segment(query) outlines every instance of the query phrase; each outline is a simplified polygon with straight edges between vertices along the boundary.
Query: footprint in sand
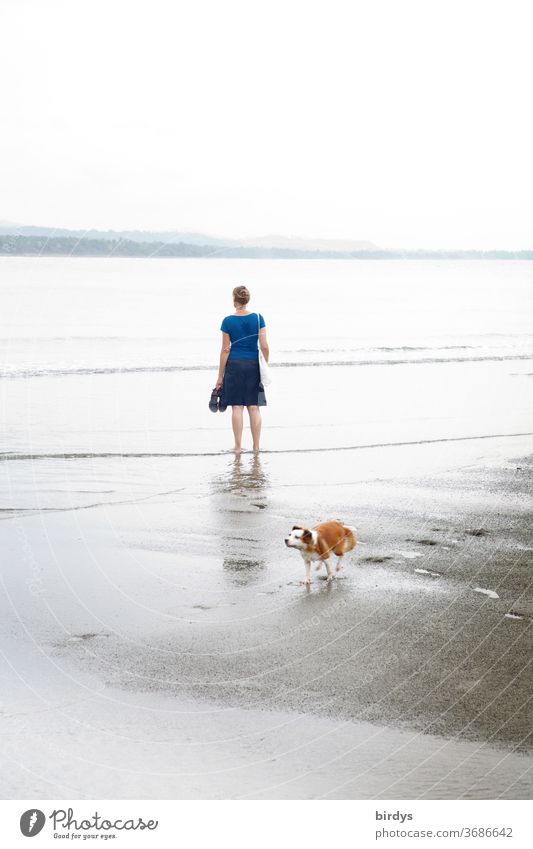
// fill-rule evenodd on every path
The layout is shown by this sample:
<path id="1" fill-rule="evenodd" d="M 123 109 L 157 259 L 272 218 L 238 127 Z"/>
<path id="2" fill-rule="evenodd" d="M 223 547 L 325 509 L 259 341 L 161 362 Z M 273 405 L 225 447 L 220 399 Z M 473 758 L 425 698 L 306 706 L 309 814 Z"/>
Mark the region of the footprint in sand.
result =
<path id="1" fill-rule="evenodd" d="M 70 636 L 66 641 L 68 643 L 79 642 L 102 636 L 96 633 L 82 633 L 84 634 L 74 635 Z"/>
<path id="2" fill-rule="evenodd" d="M 428 538 L 414 539 L 416 538 L 409 538 L 405 541 L 414 542 L 421 545 L 430 546 L 434 546 L 438 544 L 435 540 Z"/>
<path id="3" fill-rule="evenodd" d="M 368 556 L 361 558 L 361 562 L 376 563 L 383 563 L 393 559 L 392 556 L 385 555 L 383 556 Z"/>

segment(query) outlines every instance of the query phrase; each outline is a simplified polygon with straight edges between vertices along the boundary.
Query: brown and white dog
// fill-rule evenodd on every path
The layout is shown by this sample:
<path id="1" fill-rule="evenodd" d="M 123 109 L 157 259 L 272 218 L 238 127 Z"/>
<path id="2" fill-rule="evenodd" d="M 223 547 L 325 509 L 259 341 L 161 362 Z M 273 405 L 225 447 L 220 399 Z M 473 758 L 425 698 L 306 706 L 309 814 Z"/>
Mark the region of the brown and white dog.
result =
<path id="1" fill-rule="evenodd" d="M 293 526 L 289 536 L 285 538 L 285 545 L 299 550 L 305 562 L 306 573 L 305 584 L 311 584 L 311 561 L 318 561 L 317 570 L 325 563 L 327 574 L 327 581 L 332 581 L 333 575 L 329 559 L 330 554 L 335 554 L 338 558 L 336 568 L 337 573 L 342 567 L 342 559 L 345 554 L 355 548 L 356 540 L 354 532 L 337 521 L 329 521 L 318 525 L 311 529 L 307 529 L 299 526 Z"/>

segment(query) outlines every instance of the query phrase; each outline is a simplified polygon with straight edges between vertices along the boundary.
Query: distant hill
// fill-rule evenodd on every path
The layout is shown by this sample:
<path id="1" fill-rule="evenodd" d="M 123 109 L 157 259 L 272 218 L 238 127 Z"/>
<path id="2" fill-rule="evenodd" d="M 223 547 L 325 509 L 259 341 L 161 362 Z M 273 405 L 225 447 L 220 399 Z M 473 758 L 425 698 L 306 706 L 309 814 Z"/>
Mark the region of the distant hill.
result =
<path id="1" fill-rule="evenodd" d="M 373 259 L 377 260 L 396 259 L 512 259 L 533 260 L 533 251 L 490 251 L 384 250 L 366 241 L 323 239 L 311 239 L 273 235 L 239 240 L 208 236 L 200 233 L 175 231 L 151 231 L 75 230 L 15 224 L 3 221 L 0 225 L 0 255 L 126 257 L 282 258 L 289 259 Z"/>
<path id="2" fill-rule="evenodd" d="M 232 241 L 197 233 L 172 231 L 149 231 L 131 230 L 121 231 L 92 229 L 88 230 L 73 230 L 65 228 L 56 228 L 27 225 L 18 225 L 11 222 L 0 222 L 0 235 L 43 237 L 66 237 L 115 241 L 120 239 L 136 242 L 162 242 L 213 245 L 225 245 Z"/>
<path id="3" fill-rule="evenodd" d="M 244 246 L 253 247 L 280 248 L 291 250 L 324 251 L 348 252 L 353 251 L 380 250 L 376 245 L 368 241 L 359 241 L 331 239 L 288 237 L 276 235 L 267 236 L 241 240 L 240 244 Z"/>
<path id="4" fill-rule="evenodd" d="M 273 235 L 251 238 L 236 239 L 210 236 L 205 234 L 185 231 L 152 231 L 130 230 L 121 231 L 92 229 L 88 230 L 72 230 L 65 228 L 54 228 L 29 225 L 18 225 L 11 222 L 0 222 L 0 235 L 44 237 L 66 237 L 115 241 L 120 239 L 135 242 L 205 245 L 236 247 L 278 248 L 286 250 L 323 251 L 337 251 L 378 250 L 376 244 L 366 241 L 320 239 L 311 239 Z"/>

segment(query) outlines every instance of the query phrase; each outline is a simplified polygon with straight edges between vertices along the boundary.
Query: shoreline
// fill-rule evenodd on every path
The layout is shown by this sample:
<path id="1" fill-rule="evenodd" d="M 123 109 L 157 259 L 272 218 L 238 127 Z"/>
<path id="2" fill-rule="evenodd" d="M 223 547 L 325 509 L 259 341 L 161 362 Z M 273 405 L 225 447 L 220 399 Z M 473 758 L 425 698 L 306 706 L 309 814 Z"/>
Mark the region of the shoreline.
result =
<path id="1" fill-rule="evenodd" d="M 170 781 L 173 796 L 185 798 L 237 798 L 247 786 L 259 798 L 368 798 L 377 797 L 393 782 L 395 798 L 411 798 L 432 786 L 438 798 L 491 798 L 513 792 L 526 798 L 532 784 L 521 775 L 532 765 L 524 706 L 527 696 L 526 666 L 533 612 L 527 593 L 532 549 L 527 521 L 531 460 L 498 459 L 416 476 L 334 484 L 327 505 L 333 516 L 353 503 L 361 542 L 339 578 L 328 585 L 314 573 L 311 590 L 304 590 L 302 558 L 277 544 L 293 519 L 320 517 L 321 492 L 303 481 L 295 505 L 293 487 L 283 488 L 282 456 L 263 459 L 217 457 L 208 483 L 192 498 L 190 488 L 133 504 L 109 503 L 79 511 L 7 518 L 2 524 L 8 551 L 5 585 L 13 607 L 7 623 L 7 655 L 24 683 L 6 672 L 11 716 L 27 713 L 28 719 L 6 719 L 11 751 L 21 751 L 25 765 L 58 781 L 60 766 L 81 795 L 104 797 L 118 774 L 125 775 L 125 796 L 164 798 Z M 26 740 L 34 711 L 49 731 L 59 766 L 47 767 L 44 742 L 33 755 Z M 154 737 L 176 748 L 176 772 L 191 773 L 204 738 L 201 777 L 146 778 L 173 768 Z M 44 797 L 47 778 L 32 782 L 19 777 L 11 793 Z M 103 766 L 98 772 L 78 760 L 75 728 Z M 313 462 L 329 463 L 326 455 Z"/>
<path id="2" fill-rule="evenodd" d="M 290 448 L 282 449 L 261 449 L 259 455 L 284 454 L 305 454 L 347 452 L 369 449 L 407 447 L 481 440 L 515 438 L 533 436 L 533 432 L 489 434 L 434 438 L 390 442 L 368 443 L 359 445 L 326 447 Z M 120 458 L 137 459 L 158 458 L 215 457 L 225 456 L 232 453 L 232 449 L 221 449 L 213 452 L 129 452 L 115 453 L 111 452 L 91 453 L 54 453 L 22 454 L 6 452 L 0 452 L 0 462 L 54 459 L 74 460 L 91 458 L 96 459 L 104 458 L 115 459 Z M 245 455 L 252 455 L 256 453 L 251 449 L 243 449 L 241 453 Z"/>

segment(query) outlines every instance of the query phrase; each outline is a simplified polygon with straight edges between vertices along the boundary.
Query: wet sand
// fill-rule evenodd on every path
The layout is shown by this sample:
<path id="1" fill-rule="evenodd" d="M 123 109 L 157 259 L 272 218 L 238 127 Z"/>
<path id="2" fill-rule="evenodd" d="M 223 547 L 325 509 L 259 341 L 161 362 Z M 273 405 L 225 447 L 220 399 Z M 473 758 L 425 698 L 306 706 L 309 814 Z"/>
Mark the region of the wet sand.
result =
<path id="1" fill-rule="evenodd" d="M 303 798 L 520 797 L 531 793 L 527 714 L 531 606 L 526 595 L 532 542 L 527 530 L 529 467 L 521 458 L 531 453 L 531 291 L 529 263 L 209 260 L 28 259 L 14 257 L 3 259 L 0 325 L 2 443 L 0 447 L 1 661 L 0 680 L 1 785 L 6 797 Z M 228 298 L 237 280 L 246 281 L 269 328 L 274 378 L 264 413 L 263 454 L 236 460 L 221 450 L 230 446 L 229 413 L 213 415 L 207 405 L 218 360 L 220 319 L 232 308 Z M 282 542 L 292 524 L 310 524 L 335 517 L 356 528 L 360 542 L 340 577 L 329 586 L 315 573 L 307 591 L 301 557 Z M 332 290 L 342 307 L 329 322 Z M 201 292 L 202 309 L 190 310 Z"/>
<path id="2" fill-rule="evenodd" d="M 115 468 L 111 459 L 86 460 L 97 480 L 149 474 L 159 485 L 126 503 L 100 494 L 62 509 L 6 513 L 0 525 L 7 610 L 1 624 L 5 662 L 2 673 L 5 797 L 268 798 L 524 798 L 531 794 L 531 757 L 528 751 L 532 606 L 529 591 L 532 545 L 529 527 L 531 463 L 523 457 L 527 439 L 492 440 L 490 452 L 480 445 L 423 446 L 299 455 L 125 459 Z M 360 543 L 341 574 L 329 585 L 314 571 L 310 590 L 301 585 L 304 573 L 300 555 L 283 547 L 283 537 L 293 523 L 311 525 L 327 516 L 356 527 Z M 69 476 L 68 460 L 56 460 L 52 477 Z"/>

